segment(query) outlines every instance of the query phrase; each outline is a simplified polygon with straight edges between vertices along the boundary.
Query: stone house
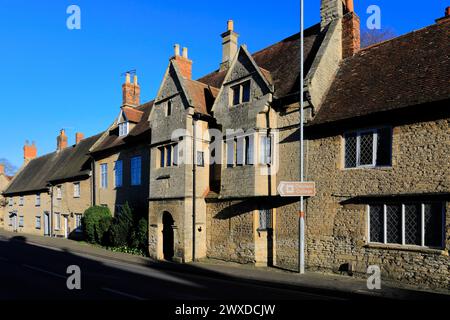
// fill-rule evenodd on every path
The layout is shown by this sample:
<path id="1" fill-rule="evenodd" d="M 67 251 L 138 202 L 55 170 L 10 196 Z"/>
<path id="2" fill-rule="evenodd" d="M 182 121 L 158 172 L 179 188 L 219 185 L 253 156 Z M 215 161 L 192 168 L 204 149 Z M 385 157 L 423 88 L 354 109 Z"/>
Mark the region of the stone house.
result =
<path id="1" fill-rule="evenodd" d="M 122 206 L 127 202 L 138 217 L 147 217 L 148 207 L 150 158 L 149 150 L 150 130 L 148 119 L 153 102 L 140 104 L 140 88 L 135 74 L 131 83 L 130 73 L 127 73 L 125 82 L 122 86 L 123 100 L 117 117 L 111 125 L 90 148 L 89 154 L 93 163 L 93 177 L 94 181 L 93 204 L 108 207 L 113 215 L 120 212 Z"/>
<path id="2" fill-rule="evenodd" d="M 379 266 L 383 277 L 421 286 L 449 288 L 450 270 L 449 250 L 450 246 L 450 109 L 449 54 L 450 16 L 447 8 L 447 15 L 426 28 L 359 50 L 343 60 L 321 107 L 306 126 L 307 150 L 307 179 L 316 181 L 318 196 L 308 199 L 306 212 L 307 236 L 307 264 L 310 269 L 341 271 L 365 275 L 370 264 Z"/>
<path id="3" fill-rule="evenodd" d="M 88 154 L 89 149 L 98 139 L 99 135 L 84 139 L 82 134 L 76 133 L 76 144 L 68 147 L 68 140 L 63 129 L 57 139 L 57 151 L 37 158 L 37 145 L 27 143 L 24 147 L 24 163 L 2 195 L 7 198 L 7 202 L 4 215 L 4 226 L 6 230 L 17 232 L 62 237 L 76 236 L 81 229 L 81 218 L 86 208 L 90 206 L 92 202 L 91 183 L 91 167 Z"/>
<path id="4" fill-rule="evenodd" d="M 317 182 L 317 196 L 306 200 L 306 262 L 309 269 L 365 274 L 369 265 L 379 265 L 383 276 L 421 285 L 446 288 L 448 284 L 449 218 L 448 214 L 449 178 L 449 140 L 448 101 L 450 96 L 448 79 L 449 25 L 448 15 L 427 28 L 364 49 L 360 48 L 360 20 L 353 10 L 353 1 L 322 0 L 320 23 L 305 30 L 305 110 L 306 114 L 305 167 L 306 179 Z M 190 63 L 186 56 L 172 58 L 150 117 L 153 130 L 150 199 L 150 254 L 163 259 L 167 241 L 178 261 L 190 261 L 193 241 L 195 258 L 207 257 L 242 263 L 251 263 L 298 270 L 298 198 L 280 198 L 276 188 L 281 181 L 294 181 L 299 179 L 299 35 L 294 35 L 253 54 L 244 46 L 238 47 L 233 25 L 230 21 L 223 35 L 223 58 L 219 69 L 195 81 L 206 85 L 214 101 L 203 115 L 200 146 L 209 145 L 209 171 L 191 173 L 197 166 L 166 165 L 167 160 L 180 157 L 179 141 L 194 139 L 189 133 L 177 141 L 171 134 L 177 128 L 189 129 L 197 109 L 189 95 Z M 192 179 L 210 181 L 192 194 Z M 203 132 L 207 129 L 218 129 L 221 133 L 219 140 Z M 196 213 L 192 215 L 192 196 L 196 199 Z"/>
<path id="5" fill-rule="evenodd" d="M 0 163 L 0 228 L 4 228 L 4 211 L 6 207 L 6 199 L 3 197 L 2 193 L 7 187 L 13 177 L 6 175 L 5 170 L 5 165 Z"/>
<path id="6" fill-rule="evenodd" d="M 214 125 L 210 110 L 218 89 L 192 79 L 192 62 L 188 57 L 187 48 L 183 48 L 181 56 L 179 45 L 175 45 L 174 55 L 170 60 L 154 103 L 149 119 L 152 129 L 151 144 L 149 211 L 149 251 L 151 256 L 158 259 L 170 259 L 181 262 L 191 261 L 193 257 L 201 258 L 206 256 L 206 209 L 205 196 L 208 192 L 210 185 L 209 144 L 210 140 L 208 129 Z M 195 249 L 193 245 L 193 237 L 195 237 Z"/>

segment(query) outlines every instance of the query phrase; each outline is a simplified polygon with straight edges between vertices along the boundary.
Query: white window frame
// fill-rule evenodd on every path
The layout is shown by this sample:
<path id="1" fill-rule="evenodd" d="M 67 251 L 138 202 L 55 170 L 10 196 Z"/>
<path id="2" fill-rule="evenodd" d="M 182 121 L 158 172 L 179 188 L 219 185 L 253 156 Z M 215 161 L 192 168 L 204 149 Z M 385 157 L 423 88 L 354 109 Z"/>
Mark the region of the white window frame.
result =
<path id="1" fill-rule="evenodd" d="M 142 156 L 135 156 L 131 158 L 131 173 L 130 177 L 132 186 L 140 186 L 142 183 Z"/>
<path id="2" fill-rule="evenodd" d="M 439 247 L 425 246 L 425 205 L 432 203 L 437 203 L 432 201 L 408 201 L 410 202 L 392 203 L 401 207 L 401 244 L 395 243 L 387 243 L 387 203 L 374 203 L 370 205 L 367 205 L 366 214 L 367 212 L 367 244 L 379 244 L 379 242 L 371 242 L 370 235 L 370 206 L 383 205 L 383 240 L 382 244 L 389 245 L 398 245 L 414 247 L 423 248 L 436 248 L 441 249 L 445 247 L 445 202 L 436 202 L 441 204 L 441 233 L 441 246 Z M 421 245 L 411 244 L 407 244 L 405 240 L 405 206 L 409 204 L 420 205 L 421 223 Z"/>
<path id="3" fill-rule="evenodd" d="M 24 217 L 23 215 L 19 215 L 18 220 L 18 227 L 19 227 L 23 228 L 24 226 Z"/>
<path id="4" fill-rule="evenodd" d="M 118 124 L 119 130 L 119 137 L 122 137 L 128 135 L 129 131 L 129 122 L 127 121 L 123 121 L 125 122 L 121 122 Z"/>
<path id="5" fill-rule="evenodd" d="M 60 185 L 56 187 L 56 198 L 57 200 L 61 200 L 62 198 L 62 186 Z"/>
<path id="6" fill-rule="evenodd" d="M 273 143 L 274 139 L 272 134 L 268 135 L 266 133 L 259 135 L 259 164 L 262 165 L 269 165 L 272 163 L 273 147 Z"/>
<path id="7" fill-rule="evenodd" d="M 19 199 L 19 206 L 24 206 L 24 196 L 20 196 Z"/>
<path id="8" fill-rule="evenodd" d="M 73 197 L 76 198 L 80 198 L 81 196 L 81 186 L 80 182 L 77 182 L 73 183 Z"/>
<path id="9" fill-rule="evenodd" d="M 392 166 L 392 127 L 386 126 L 380 126 L 378 127 L 349 131 L 344 133 L 343 168 L 347 170 L 351 169 L 364 168 L 376 168 L 378 167 L 383 168 Z M 378 131 L 382 129 L 390 129 L 390 149 L 389 153 L 390 161 L 390 165 L 377 165 L 378 137 L 379 136 Z M 360 165 L 360 136 L 370 132 L 373 134 L 372 153 L 372 164 Z M 346 149 L 347 137 L 352 134 L 356 134 L 356 156 L 355 167 L 346 167 L 345 158 L 346 160 Z"/>
<path id="10" fill-rule="evenodd" d="M 108 164 L 106 163 L 102 163 L 104 164 L 100 164 L 100 185 L 102 189 L 107 189 L 108 187 Z"/>
<path id="11" fill-rule="evenodd" d="M 11 208 L 13 206 L 14 202 L 14 201 L 13 197 L 9 197 L 8 200 L 8 204 Z"/>
<path id="12" fill-rule="evenodd" d="M 41 229 L 41 216 L 37 215 L 39 216 L 34 217 L 36 218 L 35 223 L 35 229 Z"/>
<path id="13" fill-rule="evenodd" d="M 40 205 L 41 207 L 41 194 L 36 194 L 35 202 L 35 206 L 39 207 Z"/>

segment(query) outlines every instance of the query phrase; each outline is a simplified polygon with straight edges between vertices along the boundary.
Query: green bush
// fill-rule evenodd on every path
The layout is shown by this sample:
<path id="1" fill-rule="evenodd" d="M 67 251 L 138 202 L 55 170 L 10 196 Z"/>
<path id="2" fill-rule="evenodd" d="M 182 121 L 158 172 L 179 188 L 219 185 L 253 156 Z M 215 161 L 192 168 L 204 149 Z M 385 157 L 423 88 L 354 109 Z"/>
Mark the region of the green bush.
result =
<path id="1" fill-rule="evenodd" d="M 112 220 L 112 216 L 110 210 L 106 207 L 97 206 L 93 206 L 86 210 L 82 219 L 83 230 L 84 236 L 87 241 L 91 243 L 104 244 L 105 240 L 105 236 L 110 226 Z"/>
<path id="2" fill-rule="evenodd" d="M 131 238 L 131 243 L 130 243 L 133 248 L 136 248 L 141 250 L 146 251 L 148 246 L 148 223 L 147 219 L 143 218 L 141 218 L 136 225 L 133 230 Z"/>
<path id="3" fill-rule="evenodd" d="M 117 247 L 126 246 L 130 241 L 130 237 L 133 226 L 133 215 L 132 210 L 127 202 L 122 208 L 120 212 L 114 218 L 112 223 L 109 229 L 109 241 L 112 246 Z"/>

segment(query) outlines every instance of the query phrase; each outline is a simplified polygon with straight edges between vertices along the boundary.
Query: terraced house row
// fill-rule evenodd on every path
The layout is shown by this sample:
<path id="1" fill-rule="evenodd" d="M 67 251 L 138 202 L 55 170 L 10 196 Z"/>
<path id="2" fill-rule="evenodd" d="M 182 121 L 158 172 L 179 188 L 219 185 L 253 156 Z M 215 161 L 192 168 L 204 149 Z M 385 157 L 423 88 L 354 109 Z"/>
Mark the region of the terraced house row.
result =
<path id="1" fill-rule="evenodd" d="M 222 59 L 216 70 L 196 80 L 192 79 L 192 64 L 186 48 L 175 46 L 156 97 L 151 102 L 141 103 L 137 77 L 128 75 L 122 87 L 123 102 L 112 125 L 100 134 L 86 139 L 78 134 L 74 145 L 68 146 L 64 131 L 57 137 L 57 150 L 53 153 L 36 158 L 36 145 L 24 146 L 25 163 L 3 194 L 8 200 L 4 216 L 5 228 L 19 232 L 58 236 L 76 236 L 80 228 L 80 218 L 86 208 L 92 205 L 108 206 L 115 214 L 126 201 L 141 215 L 149 215 L 149 253 L 151 257 L 186 262 L 206 257 L 242 263 L 298 269 L 298 198 L 280 197 L 276 188 L 281 181 L 294 181 L 299 179 L 299 59 L 300 39 L 297 33 L 253 54 L 245 45 L 239 45 L 233 22 L 229 21 L 222 37 Z M 306 264 L 308 269 L 365 274 L 369 265 L 380 265 L 382 276 L 421 286 L 448 288 L 450 275 L 449 251 L 450 247 L 450 134 L 449 125 L 450 80 L 450 10 L 433 25 L 366 48 L 360 48 L 360 19 L 353 10 L 353 1 L 321 0 L 321 21 L 305 30 L 305 91 L 305 172 L 307 180 L 316 182 L 317 195 L 306 200 Z"/>

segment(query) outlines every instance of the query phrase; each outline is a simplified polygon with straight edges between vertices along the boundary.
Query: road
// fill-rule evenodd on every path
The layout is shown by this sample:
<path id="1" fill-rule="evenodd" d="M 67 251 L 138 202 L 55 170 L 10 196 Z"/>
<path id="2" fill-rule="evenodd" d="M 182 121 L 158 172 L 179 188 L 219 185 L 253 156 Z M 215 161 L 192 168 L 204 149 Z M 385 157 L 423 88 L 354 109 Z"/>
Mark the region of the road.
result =
<path id="1" fill-rule="evenodd" d="M 298 299 L 307 300 L 341 300 L 343 297 L 306 292 L 301 292 L 297 290 L 270 286 L 266 284 L 250 283 L 217 275 L 203 275 L 171 271 L 110 260 L 86 255 L 76 254 L 59 249 L 0 238 L 0 300 L 9 299 L 97 299 L 108 300 L 112 299 L 151 300 L 202 300 L 221 299 L 286 300 Z M 79 266 L 81 273 L 81 290 L 69 290 L 66 283 L 69 276 L 66 269 L 72 265 Z"/>

